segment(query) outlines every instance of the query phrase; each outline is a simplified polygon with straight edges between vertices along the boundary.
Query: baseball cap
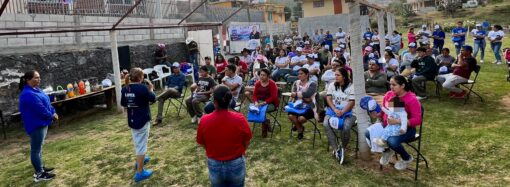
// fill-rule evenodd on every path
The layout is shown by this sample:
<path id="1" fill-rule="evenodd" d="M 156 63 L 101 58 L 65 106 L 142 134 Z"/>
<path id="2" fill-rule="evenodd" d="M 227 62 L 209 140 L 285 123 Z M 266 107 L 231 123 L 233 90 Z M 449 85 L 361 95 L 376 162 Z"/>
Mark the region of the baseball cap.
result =
<path id="1" fill-rule="evenodd" d="M 341 52 L 342 50 L 342 48 L 338 47 L 333 50 L 336 52 Z"/>
<path id="2" fill-rule="evenodd" d="M 158 47 L 163 48 L 165 48 L 166 45 L 162 43 L 159 43 L 158 45 L 157 43 Z"/>
<path id="3" fill-rule="evenodd" d="M 307 41 L 303 43 L 306 45 L 309 45 L 310 43 L 311 42 Z"/>
<path id="4" fill-rule="evenodd" d="M 386 50 L 390 50 L 390 51 L 394 49 L 390 46 L 386 46 L 385 49 Z"/>
<path id="5" fill-rule="evenodd" d="M 302 52 L 303 48 L 302 50 L 302 47 L 298 47 L 297 46 L 296 51 L 301 52 Z"/>
<path id="6" fill-rule="evenodd" d="M 364 50 L 368 51 L 372 51 L 372 47 L 370 46 L 368 46 L 364 48 L 366 49 Z"/>
<path id="7" fill-rule="evenodd" d="M 411 42 L 413 43 L 409 43 L 408 46 L 410 48 L 416 48 L 417 46 L 415 42 Z"/>
<path id="8" fill-rule="evenodd" d="M 475 27 L 481 27 L 483 25 L 479 23 L 475 25 L 477 26 Z"/>
<path id="9" fill-rule="evenodd" d="M 440 29 L 440 26 L 439 25 L 435 25 L 434 28 L 435 29 Z"/>
<path id="10" fill-rule="evenodd" d="M 426 28 L 428 26 L 424 24 L 423 23 L 422 28 Z"/>
<path id="11" fill-rule="evenodd" d="M 326 50 L 329 50 L 330 46 L 328 45 L 326 45 L 324 46 Z"/>
<path id="12" fill-rule="evenodd" d="M 180 67 L 180 64 L 178 62 L 174 62 L 172 65 L 172 67 Z"/>
<path id="13" fill-rule="evenodd" d="M 340 44 L 339 47 L 343 49 L 347 48 L 346 47 L 345 44 Z"/>
<path id="14" fill-rule="evenodd" d="M 370 96 L 365 96 L 361 98 L 360 103 L 360 107 L 363 109 L 369 111 L 367 112 L 372 112 L 374 111 L 378 113 L 381 112 L 381 109 L 378 103 Z"/>

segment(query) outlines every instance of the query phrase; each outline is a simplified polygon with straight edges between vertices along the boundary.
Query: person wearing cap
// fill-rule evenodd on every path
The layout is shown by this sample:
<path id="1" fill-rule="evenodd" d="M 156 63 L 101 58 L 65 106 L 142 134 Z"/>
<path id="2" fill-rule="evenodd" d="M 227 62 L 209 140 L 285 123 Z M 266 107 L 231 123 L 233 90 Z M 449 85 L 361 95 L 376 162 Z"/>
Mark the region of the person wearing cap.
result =
<path id="1" fill-rule="evenodd" d="M 289 69 L 290 60 L 286 53 L 287 52 L 283 49 L 282 48 L 279 52 L 279 56 L 277 57 L 275 61 L 275 65 L 276 69 L 272 72 L 271 77 L 272 80 L 277 81 L 286 74 L 289 74 L 291 71 L 290 67 Z"/>
<path id="2" fill-rule="evenodd" d="M 262 55 L 258 55 L 256 58 L 256 61 L 254 62 L 250 68 L 251 73 L 252 77 L 248 82 L 249 87 L 250 86 L 253 86 L 258 79 L 259 79 L 258 75 L 258 71 L 260 71 L 260 69 L 269 68 L 269 64 L 267 58 Z"/>
<path id="3" fill-rule="evenodd" d="M 372 39 L 373 33 L 372 33 L 370 28 L 367 28 L 366 32 L 363 34 L 363 38 L 366 43 L 370 43 Z"/>
<path id="4" fill-rule="evenodd" d="M 480 51 L 481 56 L 480 57 L 480 63 L 481 63 L 485 62 L 483 61 L 485 54 L 485 48 L 486 44 L 485 39 L 487 35 L 487 32 L 483 29 L 482 28 L 482 24 L 476 24 L 476 28 L 475 28 L 471 31 L 471 35 L 473 36 L 474 49 L 474 53 L 473 57 L 476 59 L 478 52 Z"/>
<path id="5" fill-rule="evenodd" d="M 168 66 L 169 66 L 166 60 L 167 60 L 167 56 L 166 47 L 165 49 L 166 45 L 161 43 L 159 44 L 158 44 L 153 56 L 154 56 L 154 64 L 157 65 L 164 64 Z"/>
<path id="6" fill-rule="evenodd" d="M 488 40 L 490 41 L 491 47 L 494 53 L 496 60 L 494 63 L 499 64 L 497 65 L 501 64 L 501 56 L 500 54 L 502 43 L 503 38 L 505 35 L 504 31 L 502 30 L 503 28 L 499 25 L 494 25 L 488 35 Z"/>
<path id="7" fill-rule="evenodd" d="M 407 36 L 408 40 L 408 44 L 411 43 L 416 43 L 416 34 L 414 32 L 414 28 L 412 27 L 411 26 L 408 30 Z"/>
<path id="8" fill-rule="evenodd" d="M 373 35 L 371 39 L 372 46 L 375 52 L 376 51 L 380 51 L 380 41 L 379 34 L 377 30 L 374 30 Z"/>
<path id="9" fill-rule="evenodd" d="M 323 68 L 326 70 L 332 69 L 332 63 L 336 60 L 344 61 L 345 63 L 346 59 L 344 57 L 342 48 L 337 47 L 337 48 L 334 49 L 334 53 L 333 56 L 329 62 L 328 60 L 328 64 Z"/>
<path id="10" fill-rule="evenodd" d="M 167 78 L 165 89 L 161 94 L 157 96 L 158 105 L 158 109 L 156 121 L 154 125 L 158 125 L 162 123 L 162 120 L 163 116 L 162 116 L 164 104 L 167 99 L 172 98 L 178 98 L 180 97 L 184 87 L 186 80 L 185 76 L 180 70 L 180 65 L 177 61 L 172 64 L 172 74 L 168 77 Z"/>
<path id="11" fill-rule="evenodd" d="M 318 76 L 320 72 L 320 63 L 317 61 L 316 60 L 317 56 L 313 54 L 310 54 L 306 56 L 307 60 L 307 63 L 302 67 L 309 70 L 310 77 L 310 81 L 318 83 Z"/>
<path id="12" fill-rule="evenodd" d="M 345 44 L 346 42 L 346 40 L 345 39 L 347 34 L 342 30 L 342 27 L 338 27 L 338 31 L 335 35 L 336 40 L 338 45 L 341 44 Z"/>
<path id="13" fill-rule="evenodd" d="M 302 49 L 301 47 L 297 47 L 296 50 L 296 56 L 292 57 L 291 59 L 290 66 L 293 70 L 292 75 L 295 76 L 297 75 L 297 70 L 299 70 L 303 65 L 307 63 L 306 55 L 302 54 Z"/>
<path id="14" fill-rule="evenodd" d="M 364 73 L 365 85 L 366 93 L 379 94 L 383 94 L 387 92 L 387 76 L 382 70 L 381 72 L 382 64 L 378 63 L 378 60 L 375 58 L 373 58 L 369 60 L 368 65 L 369 66 L 368 70 Z"/>
<path id="15" fill-rule="evenodd" d="M 458 57 L 457 63 L 453 64 L 452 63 L 453 73 L 452 73 L 437 76 L 437 81 L 445 88 L 449 90 L 450 92 L 449 96 L 453 98 L 463 98 L 466 96 L 467 92 L 461 88 L 457 87 L 458 84 L 468 82 L 471 74 L 475 69 L 477 64 L 476 59 L 472 56 L 473 48 L 470 46 L 466 45 L 462 47 L 461 52 Z"/>
<path id="16" fill-rule="evenodd" d="M 433 48 L 438 51 L 442 51 L 444 45 L 444 41 L 446 36 L 445 33 L 439 25 L 435 25 L 434 27 L 434 31 L 432 35 L 433 41 Z"/>
<path id="17" fill-rule="evenodd" d="M 208 70 L 208 74 L 214 79 L 217 75 L 217 72 L 216 67 L 211 64 L 211 58 L 208 56 L 207 56 L 204 58 L 205 62 L 205 66 Z"/>
<path id="18" fill-rule="evenodd" d="M 343 57 L 344 57 L 346 65 L 349 66 L 350 64 L 351 59 L 349 51 L 345 50 L 347 49 L 345 44 L 340 44 L 339 47 L 341 49 Z"/>
<path id="19" fill-rule="evenodd" d="M 365 48 L 365 50 L 363 58 L 363 63 L 364 71 L 367 71 L 369 69 L 369 65 L 368 63 L 370 59 L 379 59 L 379 56 L 375 53 L 372 52 L 372 47 L 369 46 Z"/>
<path id="20" fill-rule="evenodd" d="M 203 65 L 199 70 L 199 79 L 196 83 L 191 86 L 193 88 L 191 96 L 185 100 L 186 106 L 188 113 L 192 119 L 191 118 L 191 123 L 195 123 L 202 117 L 203 113 L 202 107 L 199 105 L 202 103 L 208 102 L 212 93 L 213 89 L 216 85 L 214 78 L 209 75 L 209 69 Z"/>
<path id="21" fill-rule="evenodd" d="M 419 41 L 420 47 L 424 46 L 430 43 L 430 38 L 432 34 L 427 28 L 427 25 L 422 25 L 422 30 L 419 31 L 417 37 L 421 38 L 420 39 Z"/>
<path id="22" fill-rule="evenodd" d="M 437 70 L 438 70 L 437 65 L 434 60 L 431 56 L 427 55 L 427 48 L 423 47 L 419 47 L 417 50 L 417 57 L 411 64 L 411 72 L 414 73 L 411 80 L 413 88 L 419 100 L 427 98 L 427 93 L 425 87 L 426 81 L 433 81 L 438 73 Z"/>
<path id="23" fill-rule="evenodd" d="M 198 53 L 199 55 L 198 43 L 193 40 L 193 38 L 189 37 L 186 39 L 186 43 L 188 50 L 189 54 L 189 58 L 188 62 L 192 64 L 193 65 L 194 79 L 195 83 L 198 79 L 198 72 L 199 64 Z"/>
<path id="24" fill-rule="evenodd" d="M 440 74 L 444 74 L 451 73 L 452 71 L 451 67 L 454 62 L 455 64 L 456 59 L 452 55 L 451 57 L 449 48 L 443 48 L 443 49 L 440 56 L 439 54 L 435 59 L 436 60 L 436 64 L 440 67 L 438 73 Z"/>
<path id="25" fill-rule="evenodd" d="M 465 38 L 467 31 L 467 29 L 463 27 L 463 23 L 462 21 L 458 21 L 457 23 L 457 27 L 453 28 L 451 32 L 452 32 L 452 42 L 454 43 L 456 50 L 456 55 L 458 55 L 460 54 L 460 50 L 464 44 L 465 42 Z"/>
<path id="26" fill-rule="evenodd" d="M 409 43 L 408 46 L 408 52 L 402 55 L 402 61 L 400 65 L 400 72 L 402 72 L 406 69 L 410 70 L 411 69 L 411 65 L 412 61 L 416 58 L 417 54 L 416 53 L 417 44 L 415 43 Z"/>
<path id="27" fill-rule="evenodd" d="M 313 49 L 312 49 L 311 45 L 309 41 L 305 41 L 304 44 L 304 48 L 302 49 L 302 53 L 305 55 L 311 54 Z"/>
<path id="28" fill-rule="evenodd" d="M 209 174 L 209 179 L 212 186 L 244 186 L 246 171 L 246 162 L 245 155 L 248 147 L 253 136 L 246 118 L 240 113 L 229 111 L 229 104 L 232 98 L 231 89 L 223 84 L 214 89 L 213 96 L 213 100 L 214 106 L 217 110 L 209 114 L 203 116 L 199 123 L 196 136 L 196 142 L 205 149 Z"/>

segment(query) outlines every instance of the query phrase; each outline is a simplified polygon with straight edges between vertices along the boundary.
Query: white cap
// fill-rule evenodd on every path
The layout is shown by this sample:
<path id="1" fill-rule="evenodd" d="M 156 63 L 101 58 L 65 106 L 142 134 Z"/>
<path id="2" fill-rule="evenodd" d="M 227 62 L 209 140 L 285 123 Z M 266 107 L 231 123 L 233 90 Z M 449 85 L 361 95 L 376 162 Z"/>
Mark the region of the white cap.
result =
<path id="1" fill-rule="evenodd" d="M 408 45 L 409 48 L 416 48 L 416 43 L 414 42 L 410 43 Z"/>
<path id="2" fill-rule="evenodd" d="M 375 54 L 373 53 L 371 53 L 367 56 L 370 58 L 375 58 Z"/>
<path id="3" fill-rule="evenodd" d="M 440 26 L 439 25 L 435 25 L 434 28 L 435 29 L 440 29 Z"/>
<path id="4" fill-rule="evenodd" d="M 428 26 L 424 24 L 423 23 L 422 28 L 426 28 Z"/>
<path id="5" fill-rule="evenodd" d="M 313 54 L 308 54 L 306 57 L 308 58 L 315 59 L 315 55 Z"/>
<path id="6" fill-rule="evenodd" d="M 388 46 L 384 48 L 386 49 L 384 50 L 392 50 L 394 49 L 390 46 Z"/>
<path id="7" fill-rule="evenodd" d="M 326 50 L 329 50 L 330 45 L 329 47 L 329 45 L 326 45 L 324 46 Z"/>
<path id="8" fill-rule="evenodd" d="M 311 44 L 309 43 L 311 42 L 307 41 L 303 43 L 306 45 Z"/>
<path id="9" fill-rule="evenodd" d="M 339 47 L 343 49 L 345 49 L 345 47 L 346 49 L 345 44 L 340 44 Z"/>
<path id="10" fill-rule="evenodd" d="M 483 25 L 479 23 L 475 25 L 477 26 L 475 27 L 481 27 Z"/>
<path id="11" fill-rule="evenodd" d="M 186 44 L 188 44 L 192 42 L 193 40 L 193 38 L 192 37 L 188 37 L 185 41 Z"/>
<path id="12" fill-rule="evenodd" d="M 342 50 L 342 48 L 338 47 L 333 50 L 336 52 L 341 52 Z"/>
<path id="13" fill-rule="evenodd" d="M 303 48 L 302 50 L 302 47 L 298 47 L 297 46 L 296 51 L 301 52 L 302 52 Z"/>
<path id="14" fill-rule="evenodd" d="M 172 65 L 172 67 L 180 67 L 180 64 L 178 62 L 174 62 Z"/>

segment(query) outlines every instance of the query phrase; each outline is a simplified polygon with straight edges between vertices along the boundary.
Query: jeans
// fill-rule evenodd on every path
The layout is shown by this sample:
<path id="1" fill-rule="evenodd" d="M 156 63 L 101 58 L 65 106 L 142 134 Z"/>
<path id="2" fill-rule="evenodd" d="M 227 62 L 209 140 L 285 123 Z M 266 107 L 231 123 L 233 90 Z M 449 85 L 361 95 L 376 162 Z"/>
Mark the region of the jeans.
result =
<path id="1" fill-rule="evenodd" d="M 233 160 L 227 161 L 219 161 L 209 158 L 208 159 L 209 179 L 211 183 L 211 186 L 215 187 L 226 186 L 239 187 L 243 187 L 245 179 L 246 172 L 245 157 L 241 156 Z"/>
<path id="2" fill-rule="evenodd" d="M 457 43 L 457 45 L 455 45 L 456 51 L 456 53 L 457 57 L 460 53 L 460 51 L 462 47 L 465 43 L 465 41 L 461 41 L 457 42 L 454 42 L 454 44 Z"/>
<path id="3" fill-rule="evenodd" d="M 198 82 L 198 77 L 199 79 L 198 72 L 199 67 L 198 60 L 198 54 L 196 53 L 190 53 L 189 60 L 189 61 L 193 66 L 194 81 L 197 82 Z"/>
<path id="4" fill-rule="evenodd" d="M 287 74 L 291 73 L 292 70 L 288 69 L 278 69 L 274 71 L 273 71 L 271 75 L 272 80 L 277 81 L 282 77 L 283 77 Z"/>
<path id="5" fill-rule="evenodd" d="M 164 91 L 164 92 L 157 97 L 158 104 L 157 119 L 162 119 L 162 115 L 165 101 L 170 98 L 179 98 L 181 94 L 179 91 L 174 88 L 169 88 L 165 90 Z"/>
<path id="6" fill-rule="evenodd" d="M 441 52 L 444 46 L 444 42 L 442 43 L 434 44 L 433 49 L 438 50 L 436 51 Z"/>
<path id="7" fill-rule="evenodd" d="M 485 50 L 486 44 L 485 40 L 481 39 L 483 40 L 474 40 L 474 58 L 476 58 L 479 51 L 480 49 L 481 51 L 481 58 L 479 59 L 483 60 L 485 55 Z"/>
<path id="8" fill-rule="evenodd" d="M 442 84 L 442 87 L 451 91 L 452 92 L 456 93 L 460 93 L 464 90 L 455 86 L 461 83 L 467 82 L 468 80 L 463 77 L 457 75 L 453 75 L 453 73 L 449 73 L 449 74 L 440 75 L 436 78 L 438 82 Z"/>
<path id="9" fill-rule="evenodd" d="M 36 173 L 38 173 L 43 171 L 42 152 L 42 147 L 48 130 L 48 126 L 44 126 L 37 129 L 30 134 L 30 145 L 31 149 L 30 150 L 30 154 L 31 162 L 34 168 Z"/>
<path id="10" fill-rule="evenodd" d="M 387 139 L 387 143 L 389 148 L 393 150 L 401 156 L 403 160 L 408 160 L 410 159 L 410 155 L 407 152 L 402 145 L 402 143 L 415 137 L 416 132 L 416 128 L 407 128 L 407 130 L 405 134 L 398 136 L 392 136 Z M 368 140 L 370 140 L 370 136 L 369 131 L 367 131 L 366 130 L 365 135 Z"/>
<path id="11" fill-rule="evenodd" d="M 493 42 L 495 43 L 491 43 L 491 47 L 494 53 L 495 57 L 498 62 L 501 62 L 501 57 L 500 53 L 502 44 L 501 42 Z"/>

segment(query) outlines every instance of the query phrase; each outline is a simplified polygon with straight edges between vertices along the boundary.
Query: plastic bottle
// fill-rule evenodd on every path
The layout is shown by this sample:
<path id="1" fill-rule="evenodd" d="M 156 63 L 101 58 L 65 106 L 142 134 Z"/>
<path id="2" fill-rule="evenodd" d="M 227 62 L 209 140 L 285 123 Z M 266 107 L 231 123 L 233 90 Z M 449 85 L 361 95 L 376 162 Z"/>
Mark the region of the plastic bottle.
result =
<path id="1" fill-rule="evenodd" d="M 74 83 L 74 91 L 76 96 L 80 95 L 79 94 L 79 90 L 78 85 L 75 81 Z"/>
<path id="2" fill-rule="evenodd" d="M 67 85 L 67 94 L 68 98 L 71 98 L 75 96 L 74 89 L 73 85 L 70 83 Z"/>
<path id="3" fill-rule="evenodd" d="M 86 93 L 90 93 L 91 91 L 91 86 L 89 81 L 87 80 L 86 79 L 85 86 Z"/>
<path id="4" fill-rule="evenodd" d="M 80 80 L 78 84 L 79 90 L 80 95 L 84 95 L 86 92 L 85 88 L 85 84 L 81 79 L 81 82 Z"/>

